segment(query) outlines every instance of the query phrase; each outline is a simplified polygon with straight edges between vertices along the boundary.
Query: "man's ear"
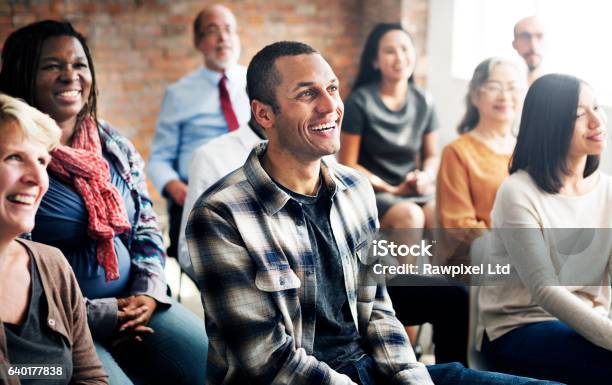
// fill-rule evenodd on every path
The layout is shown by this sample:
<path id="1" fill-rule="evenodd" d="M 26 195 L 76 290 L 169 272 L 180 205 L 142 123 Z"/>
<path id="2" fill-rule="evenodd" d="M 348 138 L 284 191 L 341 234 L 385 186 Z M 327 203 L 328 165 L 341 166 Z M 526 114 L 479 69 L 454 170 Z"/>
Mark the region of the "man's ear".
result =
<path id="1" fill-rule="evenodd" d="M 273 110 L 271 106 L 258 100 L 255 99 L 251 101 L 251 106 L 252 114 L 256 121 L 260 126 L 266 130 L 269 130 L 274 125 L 275 119 L 275 115 Z"/>
<path id="2" fill-rule="evenodd" d="M 193 36 L 193 43 L 195 48 L 199 50 L 199 48 L 202 38 L 204 37 L 202 32 L 200 31 L 195 31 L 194 29 Z"/>
<path id="3" fill-rule="evenodd" d="M 517 50 L 516 43 L 517 45 L 517 41 L 515 37 L 512 42 L 512 47 L 516 50 Z"/>

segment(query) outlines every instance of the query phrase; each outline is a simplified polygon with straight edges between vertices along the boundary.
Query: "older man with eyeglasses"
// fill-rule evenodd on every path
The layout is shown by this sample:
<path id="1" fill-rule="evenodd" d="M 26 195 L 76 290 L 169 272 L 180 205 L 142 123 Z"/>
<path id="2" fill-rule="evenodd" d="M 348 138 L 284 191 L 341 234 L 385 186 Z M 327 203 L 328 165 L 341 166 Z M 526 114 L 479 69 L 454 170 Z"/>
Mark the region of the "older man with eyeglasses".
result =
<path id="1" fill-rule="evenodd" d="M 533 16 L 529 16 L 522 19 L 517 22 L 514 27 L 514 39 L 512 43 L 513 47 L 526 63 L 529 70 L 528 77 L 528 84 L 530 85 L 538 78 L 544 74 L 542 66 L 544 43 L 544 26 L 540 20 Z"/>
<path id="2" fill-rule="evenodd" d="M 194 150 L 213 138 L 236 129 L 248 121 L 250 114 L 248 98 L 245 91 L 246 85 L 246 68 L 237 64 L 240 53 L 240 44 L 235 16 L 226 6 L 215 4 L 205 8 L 195 18 L 193 26 L 195 48 L 203 54 L 204 66 L 187 75 L 168 87 L 161 106 L 147 171 L 154 186 L 168 201 L 170 236 L 171 243 L 167 253 L 171 256 L 177 256 L 177 246 L 182 210 L 187 192 L 188 175 L 191 156 Z"/>

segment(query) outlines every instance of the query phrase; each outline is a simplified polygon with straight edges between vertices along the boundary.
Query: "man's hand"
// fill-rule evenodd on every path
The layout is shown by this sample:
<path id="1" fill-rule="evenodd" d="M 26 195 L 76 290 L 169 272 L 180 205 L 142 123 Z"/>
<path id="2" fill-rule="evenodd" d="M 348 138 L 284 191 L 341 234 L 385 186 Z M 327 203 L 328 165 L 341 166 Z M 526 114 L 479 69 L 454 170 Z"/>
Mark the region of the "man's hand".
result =
<path id="1" fill-rule="evenodd" d="M 182 207 L 185 201 L 188 189 L 188 186 L 179 179 L 174 179 L 166 184 L 164 188 L 165 192 L 169 195 L 176 204 Z"/>
<path id="2" fill-rule="evenodd" d="M 119 311 L 118 310 L 119 324 L 119 332 L 122 332 L 128 329 L 135 329 L 139 326 L 146 326 L 148 323 L 157 306 L 157 302 L 151 297 L 144 295 L 126 297 L 117 300 Z"/>

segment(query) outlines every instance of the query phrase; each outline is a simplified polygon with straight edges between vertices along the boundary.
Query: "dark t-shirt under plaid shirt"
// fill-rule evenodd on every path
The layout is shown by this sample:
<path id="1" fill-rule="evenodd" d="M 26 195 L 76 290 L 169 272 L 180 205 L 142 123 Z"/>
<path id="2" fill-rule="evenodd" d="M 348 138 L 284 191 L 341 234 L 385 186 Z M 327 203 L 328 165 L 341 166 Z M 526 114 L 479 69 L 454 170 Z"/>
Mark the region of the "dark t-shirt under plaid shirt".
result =
<path id="1" fill-rule="evenodd" d="M 325 362 L 332 368 L 336 370 L 349 363 L 357 360 L 365 354 L 360 344 L 360 337 L 351 315 L 344 284 L 342 263 L 331 227 L 329 218 L 331 206 L 331 198 L 330 193 L 326 187 L 320 185 L 316 196 L 311 196 L 299 194 L 288 189 L 276 182 L 281 188 L 297 201 L 304 213 L 296 213 L 305 220 L 312 246 L 313 259 L 315 263 L 316 287 L 315 336 L 314 340 L 313 355 L 321 361 Z"/>

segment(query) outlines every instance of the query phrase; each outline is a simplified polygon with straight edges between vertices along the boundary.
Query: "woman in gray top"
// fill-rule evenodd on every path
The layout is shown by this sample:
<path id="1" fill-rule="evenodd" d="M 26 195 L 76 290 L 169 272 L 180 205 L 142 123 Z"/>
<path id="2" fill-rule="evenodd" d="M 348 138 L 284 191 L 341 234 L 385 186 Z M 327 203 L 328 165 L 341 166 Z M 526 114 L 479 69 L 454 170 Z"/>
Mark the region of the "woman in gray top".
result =
<path id="1" fill-rule="evenodd" d="M 399 232 L 386 232 L 380 233 L 404 244 L 420 242 L 423 227 L 433 227 L 435 220 L 435 177 L 438 165 L 438 154 L 436 142 L 437 120 L 430 98 L 412 82 L 416 56 L 414 44 L 409 34 L 398 24 L 378 24 L 369 35 L 362 55 L 359 73 L 352 93 L 346 103 L 341 136 L 341 149 L 338 157 L 340 162 L 361 171 L 367 175 L 375 191 L 381 228 L 386 230 L 403 229 Z M 436 363 L 459 361 L 467 366 L 468 294 L 464 287 L 447 282 L 442 278 L 405 276 L 388 283 L 388 291 L 398 318 L 405 325 L 416 325 L 428 322 L 433 323 Z M 409 257 L 399 263 L 415 263 Z"/>
<path id="2" fill-rule="evenodd" d="M 434 209 L 435 177 L 438 165 L 436 130 L 438 125 L 431 101 L 427 95 L 413 84 L 413 73 L 415 68 L 416 50 L 409 34 L 398 24 L 378 24 L 369 35 L 361 60 L 359 73 L 352 93 L 346 103 L 341 138 L 342 146 L 338 156 L 340 162 L 364 172 L 375 189 L 381 228 L 391 229 L 395 228 L 412 229 L 433 225 Z"/>

